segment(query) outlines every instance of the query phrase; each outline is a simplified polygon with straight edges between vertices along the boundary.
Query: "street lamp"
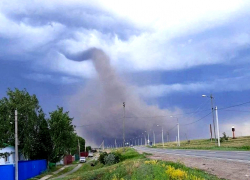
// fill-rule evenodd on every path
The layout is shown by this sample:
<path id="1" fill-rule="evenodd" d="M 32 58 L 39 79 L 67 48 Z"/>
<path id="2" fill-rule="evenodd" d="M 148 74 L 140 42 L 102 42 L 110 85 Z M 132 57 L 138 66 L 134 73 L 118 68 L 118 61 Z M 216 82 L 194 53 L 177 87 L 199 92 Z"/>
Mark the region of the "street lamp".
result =
<path id="1" fill-rule="evenodd" d="M 163 126 L 160 127 L 162 127 L 162 144 L 164 148 L 164 143 L 163 130 Z M 156 126 L 160 126 L 161 125 L 158 125 Z"/>
<path id="2" fill-rule="evenodd" d="M 146 137 L 144 133 L 142 133 L 144 135 L 145 147 L 146 145 Z"/>
<path id="3" fill-rule="evenodd" d="M 216 135 L 215 128 L 214 115 L 213 101 L 214 98 L 212 94 L 209 95 L 211 96 L 203 95 L 201 96 L 203 97 L 207 97 L 211 99 L 211 105 L 212 113 L 213 121 L 214 133 L 215 141 L 216 139 Z M 219 135 L 218 134 L 218 136 L 219 136 Z"/>
<path id="4" fill-rule="evenodd" d="M 148 146 L 150 141 L 149 138 L 149 132 L 145 131 L 146 132 L 148 136 L 148 141 L 147 139 Z"/>
<path id="5" fill-rule="evenodd" d="M 153 135 L 154 147 L 155 145 L 155 134 L 153 129 Z"/>
<path id="6" fill-rule="evenodd" d="M 179 126 L 178 117 L 173 116 L 169 116 L 172 118 L 176 118 L 177 120 L 177 128 L 178 132 L 177 145 L 180 146 L 180 142 L 179 131 Z"/>

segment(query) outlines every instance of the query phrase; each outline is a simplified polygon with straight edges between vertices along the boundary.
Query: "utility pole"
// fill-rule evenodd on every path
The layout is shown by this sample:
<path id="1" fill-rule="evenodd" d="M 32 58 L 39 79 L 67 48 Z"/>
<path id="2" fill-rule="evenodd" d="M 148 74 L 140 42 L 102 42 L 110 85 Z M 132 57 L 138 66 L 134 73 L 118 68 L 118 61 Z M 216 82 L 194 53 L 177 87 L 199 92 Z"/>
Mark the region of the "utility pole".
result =
<path id="1" fill-rule="evenodd" d="M 79 138 L 78 140 L 78 145 L 79 157 L 80 158 L 80 147 Z M 79 160 L 80 160 L 81 159 L 79 159 Z"/>
<path id="2" fill-rule="evenodd" d="M 116 138 L 115 141 L 115 148 L 117 148 Z"/>
<path id="3" fill-rule="evenodd" d="M 125 147 L 125 123 L 124 125 L 125 121 L 124 123 L 125 119 L 125 102 L 123 102 L 123 109 L 124 113 L 123 118 L 123 147 Z"/>
<path id="4" fill-rule="evenodd" d="M 212 143 L 212 127 L 210 123 L 210 129 L 211 141 Z"/>
<path id="5" fill-rule="evenodd" d="M 164 148 L 164 141 L 163 130 L 163 126 L 162 129 L 162 144 Z"/>
<path id="6" fill-rule="evenodd" d="M 177 122 L 178 134 L 178 146 L 180 146 L 180 142 L 179 131 L 179 124 L 178 119 L 177 117 Z"/>
<path id="7" fill-rule="evenodd" d="M 141 147 L 142 145 L 142 136 L 141 138 Z"/>
<path id="8" fill-rule="evenodd" d="M 212 112 L 213 120 L 214 132 L 214 136 L 216 140 L 215 124 L 214 118 L 214 114 L 213 101 L 214 97 L 211 95 L 213 94 L 210 95 L 211 101 Z M 218 136 L 219 136 L 219 135 L 218 134 Z M 215 142 L 216 142 L 216 141 L 215 140 Z"/>
<path id="9" fill-rule="evenodd" d="M 154 144 L 155 147 L 155 134 L 153 130 L 153 134 Z"/>
<path id="10" fill-rule="evenodd" d="M 139 142 L 139 136 L 138 139 L 138 147 L 140 145 Z"/>
<path id="11" fill-rule="evenodd" d="M 169 132 L 167 132 L 167 142 L 169 142 Z"/>
<path id="12" fill-rule="evenodd" d="M 149 135 L 149 131 L 148 134 L 148 146 L 150 144 Z"/>
<path id="13" fill-rule="evenodd" d="M 177 139 L 177 146 L 180 146 L 180 142 L 179 131 L 179 126 L 178 117 L 172 116 L 169 117 L 176 118 L 177 120 L 177 132 L 178 130 Z"/>
<path id="14" fill-rule="evenodd" d="M 15 180 L 18 180 L 18 123 L 17 114 L 17 110 L 15 110 Z"/>
<path id="15" fill-rule="evenodd" d="M 217 105 L 215 108 L 216 117 L 217 129 L 218 141 L 218 145 L 220 148 L 220 143 L 219 130 L 219 125 L 218 118 L 218 114 Z"/>

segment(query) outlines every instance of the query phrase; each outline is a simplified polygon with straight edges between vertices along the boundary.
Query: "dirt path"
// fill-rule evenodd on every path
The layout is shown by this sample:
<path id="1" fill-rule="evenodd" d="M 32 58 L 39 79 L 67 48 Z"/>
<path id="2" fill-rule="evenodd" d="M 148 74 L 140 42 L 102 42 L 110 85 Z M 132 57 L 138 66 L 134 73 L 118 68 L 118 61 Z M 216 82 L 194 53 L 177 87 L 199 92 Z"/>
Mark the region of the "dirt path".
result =
<path id="1" fill-rule="evenodd" d="M 153 153 L 153 155 L 147 157 L 151 159 L 162 160 L 167 161 L 180 162 L 184 164 L 189 167 L 201 169 L 211 174 L 213 174 L 220 178 L 223 178 L 233 180 L 250 180 L 250 164 L 238 162 L 219 160 L 207 159 L 195 157 L 188 157 L 176 155 L 170 155 L 157 153 Z"/>
<path id="2" fill-rule="evenodd" d="M 66 173 L 52 179 L 50 180 L 57 179 L 64 178 L 64 177 L 77 171 L 82 165 L 83 164 L 78 164 L 74 169 Z"/>

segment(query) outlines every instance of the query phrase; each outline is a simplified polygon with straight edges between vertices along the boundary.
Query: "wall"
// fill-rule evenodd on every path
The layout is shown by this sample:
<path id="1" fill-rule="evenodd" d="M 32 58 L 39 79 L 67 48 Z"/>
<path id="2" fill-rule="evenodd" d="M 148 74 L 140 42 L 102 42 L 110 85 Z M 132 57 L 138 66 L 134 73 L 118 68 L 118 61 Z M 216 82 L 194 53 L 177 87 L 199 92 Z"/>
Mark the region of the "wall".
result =
<path id="1" fill-rule="evenodd" d="M 15 150 L 14 147 L 10 146 L 8 147 L 6 147 L 2 149 L 0 149 L 0 153 L 4 153 L 7 152 L 12 154 L 9 156 L 9 161 L 7 162 L 4 161 L 6 160 L 2 157 L 0 157 L 0 165 L 9 164 L 13 164 L 14 162 L 15 153 L 14 155 Z"/>
<path id="2" fill-rule="evenodd" d="M 18 170 L 19 180 L 25 180 L 31 178 L 40 174 L 46 170 L 47 168 L 47 164 L 46 160 L 34 160 L 30 161 L 19 161 L 18 166 Z M 13 164 L 9 165 L 0 165 L 0 180 L 3 176 L 4 180 L 14 180 L 15 174 L 15 168 Z"/>

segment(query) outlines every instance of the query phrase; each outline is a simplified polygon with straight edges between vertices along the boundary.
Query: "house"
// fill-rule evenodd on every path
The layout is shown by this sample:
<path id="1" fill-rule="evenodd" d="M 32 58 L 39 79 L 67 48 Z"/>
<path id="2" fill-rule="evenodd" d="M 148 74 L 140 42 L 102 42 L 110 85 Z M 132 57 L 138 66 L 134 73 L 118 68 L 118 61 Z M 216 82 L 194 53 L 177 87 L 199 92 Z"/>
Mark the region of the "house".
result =
<path id="1" fill-rule="evenodd" d="M 14 164 L 15 162 L 15 148 L 13 146 L 10 146 L 0 149 L 0 153 L 8 153 L 8 156 L 4 157 L 0 157 L 0 165 L 10 164 Z"/>
<path id="2" fill-rule="evenodd" d="M 0 154 L 3 153 L 8 153 L 8 156 L 4 157 L 1 157 L 0 155 L 0 165 L 10 164 L 14 164 L 15 162 L 15 148 L 12 146 L 8 146 L 6 147 L 1 149 L 0 147 Z M 19 161 L 22 160 L 26 160 L 23 155 L 19 152 Z"/>

